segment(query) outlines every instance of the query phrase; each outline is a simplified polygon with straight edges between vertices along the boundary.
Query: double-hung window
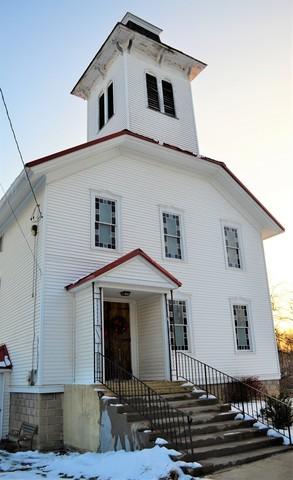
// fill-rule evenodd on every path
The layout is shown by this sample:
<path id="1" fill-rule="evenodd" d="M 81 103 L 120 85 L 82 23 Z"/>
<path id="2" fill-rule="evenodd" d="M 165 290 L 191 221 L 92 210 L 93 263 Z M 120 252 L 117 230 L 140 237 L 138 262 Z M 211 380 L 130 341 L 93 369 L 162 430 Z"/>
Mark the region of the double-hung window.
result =
<path id="1" fill-rule="evenodd" d="M 116 201 L 104 198 L 95 197 L 95 246 L 104 248 L 113 249 L 117 249 L 117 214 Z"/>
<path id="2" fill-rule="evenodd" d="M 251 346 L 250 329 L 248 311 L 248 305 L 244 304 L 232 304 L 233 312 L 233 316 L 235 332 L 236 342 L 236 346 L 238 351 L 251 350 Z"/>
<path id="3" fill-rule="evenodd" d="M 224 226 L 224 238 L 226 251 L 227 261 L 228 266 L 232 268 L 241 269 L 242 267 L 241 254 L 240 247 L 239 232 L 237 228 L 229 226 Z"/>
<path id="4" fill-rule="evenodd" d="M 171 83 L 165 80 L 160 81 L 154 76 L 146 72 L 146 85 L 147 93 L 148 107 L 154 110 L 161 112 L 173 117 L 176 117 L 175 104 L 174 100 L 173 87 Z"/>
<path id="5" fill-rule="evenodd" d="M 188 350 L 189 347 L 188 342 L 188 327 L 187 308 L 185 300 L 174 300 L 173 303 L 170 299 L 168 302 L 169 309 L 170 329 L 170 334 L 171 350 Z"/>
<path id="6" fill-rule="evenodd" d="M 101 130 L 104 126 L 111 118 L 114 114 L 114 97 L 113 82 L 111 82 L 108 86 L 106 90 L 100 93 L 98 103 L 98 118 L 99 130 Z"/>
<path id="7" fill-rule="evenodd" d="M 162 212 L 163 230 L 165 258 L 183 259 L 182 250 L 182 238 L 181 227 L 180 216 L 176 214 L 167 212 Z"/>

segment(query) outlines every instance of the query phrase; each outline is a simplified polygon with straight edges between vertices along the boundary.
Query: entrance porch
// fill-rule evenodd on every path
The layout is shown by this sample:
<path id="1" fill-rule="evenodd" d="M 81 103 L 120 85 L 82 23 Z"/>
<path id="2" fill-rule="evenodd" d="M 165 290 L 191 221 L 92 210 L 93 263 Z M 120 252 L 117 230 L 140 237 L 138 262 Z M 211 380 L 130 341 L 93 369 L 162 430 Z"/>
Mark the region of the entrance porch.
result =
<path id="1" fill-rule="evenodd" d="M 125 378 L 131 374 L 142 380 L 171 380 L 172 376 L 169 328 L 169 311 L 167 297 L 173 298 L 173 291 L 178 288 L 181 284 L 177 279 L 148 256 L 142 250 L 138 249 L 103 267 L 75 283 L 68 286 L 67 290 L 73 290 L 75 298 L 75 352 L 74 383 L 103 383 L 115 375 L 115 369 L 112 365 L 116 364 L 125 371 Z"/>

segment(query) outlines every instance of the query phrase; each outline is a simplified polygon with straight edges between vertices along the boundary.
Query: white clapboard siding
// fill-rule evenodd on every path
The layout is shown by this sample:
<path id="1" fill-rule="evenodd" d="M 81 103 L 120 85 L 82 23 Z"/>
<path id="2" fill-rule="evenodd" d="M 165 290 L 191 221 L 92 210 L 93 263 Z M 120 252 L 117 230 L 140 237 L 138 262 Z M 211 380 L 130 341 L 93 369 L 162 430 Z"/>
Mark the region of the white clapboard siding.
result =
<path id="1" fill-rule="evenodd" d="M 79 384 L 89 384 L 94 382 L 94 370 L 93 347 L 93 308 L 92 289 L 90 284 L 89 286 L 75 293 L 75 362 L 74 383 Z"/>
<path id="2" fill-rule="evenodd" d="M 88 136 L 88 141 L 107 135 L 110 133 L 117 132 L 123 129 L 128 128 L 127 123 L 127 115 L 125 91 L 125 82 L 124 57 L 119 55 L 109 69 L 103 79 L 96 82 L 91 91 L 90 97 L 87 102 L 87 114 Z M 104 91 L 105 97 L 105 107 L 107 110 L 107 87 L 113 81 L 114 113 L 114 114 L 101 130 L 99 130 L 98 111 L 98 103 L 100 94 Z"/>
<path id="3" fill-rule="evenodd" d="M 196 134 L 191 86 L 186 74 L 166 66 L 160 66 L 155 62 L 144 57 L 133 54 L 127 56 L 128 90 L 130 122 L 130 130 L 150 137 L 197 153 L 198 149 Z M 162 79 L 172 81 L 176 113 L 176 118 L 171 117 L 163 113 L 152 110 L 147 105 L 146 84 L 145 77 L 146 71 L 157 77 L 159 83 Z"/>
<path id="4" fill-rule="evenodd" d="M 137 256 L 123 264 L 108 272 L 100 277 L 101 281 L 106 281 L 110 283 L 124 283 L 135 286 L 153 288 L 161 288 L 168 289 L 176 286 L 168 278 L 155 267 L 151 265 L 148 261 L 141 257 Z"/>
<path id="5" fill-rule="evenodd" d="M 279 378 L 279 368 L 277 358 L 262 243 L 259 231 L 230 203 L 211 184 L 197 176 L 143 161 L 137 155 L 136 159 L 120 157 L 64 178 L 48 185 L 48 203 L 46 249 L 46 263 L 47 281 L 45 295 L 45 308 L 44 337 L 46 345 L 44 353 L 45 383 L 70 383 L 73 377 L 72 295 L 64 289 L 66 285 L 114 260 L 135 248 L 141 248 L 182 282 L 183 286 L 174 294 L 190 300 L 190 317 L 191 353 L 200 359 L 233 375 L 258 375 L 263 378 Z M 121 249 L 117 252 L 91 247 L 91 190 L 109 192 L 121 199 L 120 238 Z M 166 209 L 178 208 L 182 213 L 185 244 L 185 257 L 184 262 L 164 259 L 161 238 L 160 210 L 162 206 Z M 250 301 L 255 348 L 253 352 L 236 353 L 234 345 L 233 328 L 229 299 L 235 297 L 244 298 Z M 245 267 L 243 271 L 226 269 L 221 219 L 240 226 Z"/>
<path id="6" fill-rule="evenodd" d="M 164 317 L 162 309 L 162 298 L 160 295 L 156 295 L 137 302 L 137 321 L 138 343 L 139 373 L 139 377 L 143 380 L 157 380 L 166 378 L 165 349 L 163 340 L 164 336 Z"/>
<path id="7" fill-rule="evenodd" d="M 34 368 L 38 368 L 36 351 L 39 339 L 40 287 L 37 291 L 37 298 L 32 297 L 33 285 L 33 259 L 32 252 L 34 248 L 34 238 L 31 232 L 31 217 L 35 207 L 35 203 L 31 200 L 23 206 L 21 212 L 17 212 L 18 224 L 14 221 L 7 228 L 4 232 L 2 250 L 0 254 L 0 277 L 1 281 L 0 294 L 0 344 L 6 343 L 13 365 L 11 376 L 11 387 L 28 385 L 27 377 L 32 367 L 32 346 L 34 330 L 35 328 L 35 357 Z M 42 247 L 43 221 L 40 222 L 37 249 L 38 258 L 37 281 L 39 287 L 42 279 L 43 268 L 41 255 Z M 37 192 L 38 199 L 43 209 L 43 193 Z M 36 302 L 35 319 L 33 314 L 34 308 Z"/>
<path id="8" fill-rule="evenodd" d="M 92 140 L 127 128 L 137 133 L 198 153 L 198 148 L 194 115 L 191 85 L 185 72 L 181 72 L 174 68 L 164 65 L 164 69 L 148 57 L 139 55 L 133 50 L 130 54 L 126 52 L 116 58 L 103 79 L 99 78 L 92 89 L 87 103 L 88 140 Z M 176 113 L 176 118 L 148 108 L 145 76 L 147 71 L 157 77 L 159 83 L 162 79 L 172 81 Z M 101 92 L 106 92 L 107 87 L 112 80 L 114 92 L 114 115 L 107 124 L 99 131 L 98 127 L 98 103 Z"/>

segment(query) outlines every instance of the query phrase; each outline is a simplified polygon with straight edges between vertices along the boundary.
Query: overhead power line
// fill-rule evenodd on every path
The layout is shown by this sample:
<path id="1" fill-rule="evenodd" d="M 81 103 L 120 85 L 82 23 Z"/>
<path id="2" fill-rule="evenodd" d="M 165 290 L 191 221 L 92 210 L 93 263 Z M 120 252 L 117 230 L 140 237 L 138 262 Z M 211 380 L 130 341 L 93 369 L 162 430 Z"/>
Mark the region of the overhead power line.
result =
<path id="1" fill-rule="evenodd" d="M 36 261 L 37 266 L 40 272 L 41 272 L 41 269 L 35 257 L 35 254 L 31 247 L 23 229 L 18 219 L 14 209 L 10 201 L 8 194 L 6 199 L 10 209 L 13 215 L 21 233 L 30 252 L 32 256 L 34 262 Z M 5 195 L 5 190 L 3 186 L 0 181 L 0 187 L 4 195 Z"/>
<path id="2" fill-rule="evenodd" d="M 40 217 L 42 218 L 42 214 L 40 208 L 40 206 L 38 202 L 30 179 L 24 162 L 22 153 L 20 149 L 19 143 L 17 139 L 15 131 L 11 120 L 6 102 L 2 88 L 0 86 L 0 91 L 2 99 L 3 104 L 5 109 L 8 120 L 14 139 L 22 164 L 29 184 L 31 190 L 37 207 L 39 212 Z"/>

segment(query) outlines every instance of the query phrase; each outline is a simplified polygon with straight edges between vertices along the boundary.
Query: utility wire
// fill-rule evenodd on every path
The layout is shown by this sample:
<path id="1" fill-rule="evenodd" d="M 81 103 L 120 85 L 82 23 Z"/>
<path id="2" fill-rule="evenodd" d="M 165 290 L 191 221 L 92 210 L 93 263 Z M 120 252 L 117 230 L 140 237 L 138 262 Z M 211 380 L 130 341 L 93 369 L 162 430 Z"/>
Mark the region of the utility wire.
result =
<path id="1" fill-rule="evenodd" d="M 17 217 L 14 209 L 12 206 L 11 202 L 10 202 L 8 194 L 6 199 L 9 206 L 17 224 L 24 239 L 29 249 L 32 256 L 34 262 L 36 261 L 37 266 L 40 272 L 41 272 L 41 269 L 36 259 L 35 260 L 35 255 L 24 232 L 22 227 Z M 0 187 L 4 195 L 5 195 L 5 190 L 1 182 L 0 183 Z"/>
<path id="2" fill-rule="evenodd" d="M 29 184 L 35 201 L 37 207 L 39 211 L 40 218 L 42 218 L 42 214 L 40 208 L 40 206 L 37 200 L 33 187 L 26 168 L 20 148 L 11 119 L 9 113 L 7 105 L 5 100 L 3 91 L 1 87 L 0 86 L 0 91 L 3 103 L 6 113 L 10 126 L 14 139 L 20 158 L 27 178 Z"/>

